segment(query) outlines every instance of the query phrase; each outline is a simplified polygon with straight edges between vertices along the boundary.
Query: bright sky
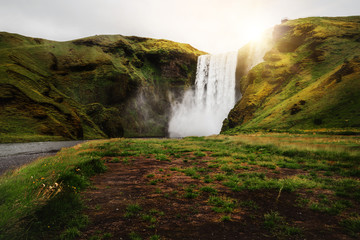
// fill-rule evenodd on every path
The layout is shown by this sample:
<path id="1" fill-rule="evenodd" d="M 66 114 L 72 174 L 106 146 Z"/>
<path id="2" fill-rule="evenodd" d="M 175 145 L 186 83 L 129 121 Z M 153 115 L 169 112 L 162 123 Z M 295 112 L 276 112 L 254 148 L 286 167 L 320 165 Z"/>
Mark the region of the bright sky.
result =
<path id="1" fill-rule="evenodd" d="M 179 42 L 188 43 L 201 50 L 213 53 L 232 51 L 238 49 L 264 30 L 280 23 L 281 19 L 285 17 L 292 19 L 311 16 L 341 16 L 360 15 L 360 0 L 0 0 L 0 30 L 30 36 L 62 41 L 75 39 L 88 36 L 103 34 L 119 34 L 127 36 L 133 35 L 138 36 L 167 39 Z"/>

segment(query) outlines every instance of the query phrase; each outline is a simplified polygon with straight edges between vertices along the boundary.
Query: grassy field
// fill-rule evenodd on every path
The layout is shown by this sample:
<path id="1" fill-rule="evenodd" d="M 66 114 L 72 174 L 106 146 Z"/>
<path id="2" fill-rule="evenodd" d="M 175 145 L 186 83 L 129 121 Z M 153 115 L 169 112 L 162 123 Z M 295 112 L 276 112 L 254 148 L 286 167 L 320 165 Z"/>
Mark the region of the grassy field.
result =
<path id="1" fill-rule="evenodd" d="M 256 133 L 233 136 L 191 137 L 180 139 L 116 139 L 92 141 L 69 149 L 65 149 L 55 156 L 42 159 L 0 177 L 0 239 L 119 239 L 214 239 L 351 239 L 360 237 L 360 137 L 311 134 Z"/>

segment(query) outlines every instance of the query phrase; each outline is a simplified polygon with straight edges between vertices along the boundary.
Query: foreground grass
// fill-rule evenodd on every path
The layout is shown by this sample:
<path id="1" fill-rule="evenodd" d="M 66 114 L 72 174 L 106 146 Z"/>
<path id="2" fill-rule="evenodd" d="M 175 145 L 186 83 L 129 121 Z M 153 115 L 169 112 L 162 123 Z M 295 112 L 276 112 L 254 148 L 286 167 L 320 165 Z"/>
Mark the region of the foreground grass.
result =
<path id="1" fill-rule="evenodd" d="M 82 227 L 86 225 L 87 221 L 87 217 L 82 215 L 81 212 L 83 206 L 78 193 L 90 185 L 89 177 L 97 173 L 103 172 L 106 169 L 100 157 L 93 156 L 86 150 L 90 148 L 87 144 L 83 144 L 82 147 L 76 147 L 64 150 L 56 156 L 41 159 L 27 166 L 21 168 L 13 172 L 9 172 L 0 177 L 0 239 L 51 239 L 60 233 L 61 238 L 67 238 L 68 235 L 76 235 Z"/>
<path id="2" fill-rule="evenodd" d="M 350 236 L 358 237 L 360 230 L 359 226 L 360 172 L 359 166 L 360 156 L 359 144 L 360 136 L 326 136 L 275 134 L 249 134 L 235 136 L 191 137 L 179 140 L 171 139 L 115 139 L 89 142 L 71 149 L 63 150 L 58 156 L 43 159 L 0 178 L 0 211 L 3 216 L 0 220 L 1 238 L 20 239 L 56 238 L 69 239 L 81 236 L 81 231 L 88 223 L 87 217 L 82 214 L 83 203 L 78 193 L 90 185 L 89 176 L 105 170 L 104 163 L 111 168 L 112 164 L 120 164 L 124 167 L 134 165 L 139 161 L 159 162 L 158 169 L 150 169 L 140 178 L 146 182 L 149 189 L 154 188 L 160 202 L 180 199 L 185 202 L 194 215 L 201 206 L 210 210 L 212 218 L 225 224 L 235 221 L 241 212 L 249 217 L 252 224 L 259 225 L 268 236 L 281 239 L 307 237 L 307 228 L 296 221 L 292 215 L 287 214 L 292 208 L 301 209 L 309 214 L 323 214 L 334 220 L 337 227 Z M 161 239 L 161 220 L 169 222 L 168 210 L 146 209 L 146 199 L 140 198 L 124 207 L 122 217 L 129 222 L 128 238 L 133 239 Z M 283 200 L 284 194 L 295 199 L 288 212 L 271 206 Z M 168 183 L 180 176 L 182 181 L 176 180 L 176 187 L 169 188 Z M 259 193 L 266 192 L 275 197 L 268 199 Z M 179 212 L 174 218 L 183 218 L 184 212 Z M 104 233 L 103 235 L 116 237 L 115 233 Z M 241 196 L 242 192 L 249 197 L 245 200 Z M 139 233 L 143 228 L 148 229 L 145 233 Z M 101 205 L 94 208 L 101 210 Z M 189 179 L 190 183 L 183 179 Z"/>

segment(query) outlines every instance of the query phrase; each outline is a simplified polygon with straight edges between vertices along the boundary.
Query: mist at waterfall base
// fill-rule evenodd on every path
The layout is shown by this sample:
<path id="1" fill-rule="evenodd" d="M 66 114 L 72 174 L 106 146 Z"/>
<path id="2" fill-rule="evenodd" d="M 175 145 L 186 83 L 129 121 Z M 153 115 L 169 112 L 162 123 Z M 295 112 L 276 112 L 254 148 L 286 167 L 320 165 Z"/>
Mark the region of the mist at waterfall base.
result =
<path id="1" fill-rule="evenodd" d="M 223 121 L 239 99 L 235 99 L 236 93 L 235 87 L 236 83 L 236 78 L 237 52 L 226 53 L 213 55 L 203 55 L 198 58 L 196 78 L 194 88 L 185 91 L 182 101 L 178 102 L 172 103 L 172 113 L 170 118 L 168 131 L 170 137 L 203 136 L 207 136 L 220 133 Z M 241 61 L 247 61 L 248 71 L 253 67 L 263 61 L 264 54 L 270 49 L 272 40 L 268 37 L 259 42 L 255 43 L 250 43 L 248 58 Z M 238 93 L 238 98 L 241 98 L 241 94 Z"/>
<path id="2" fill-rule="evenodd" d="M 170 137 L 181 137 L 193 135 L 198 136 L 211 135 L 219 132 L 221 128 L 221 123 L 235 103 L 235 72 L 236 68 L 237 52 L 231 52 L 226 54 L 206 55 L 198 57 L 197 71 L 194 90 L 189 90 L 185 92 L 182 102 L 173 106 L 173 114 L 169 124 L 169 129 Z"/>

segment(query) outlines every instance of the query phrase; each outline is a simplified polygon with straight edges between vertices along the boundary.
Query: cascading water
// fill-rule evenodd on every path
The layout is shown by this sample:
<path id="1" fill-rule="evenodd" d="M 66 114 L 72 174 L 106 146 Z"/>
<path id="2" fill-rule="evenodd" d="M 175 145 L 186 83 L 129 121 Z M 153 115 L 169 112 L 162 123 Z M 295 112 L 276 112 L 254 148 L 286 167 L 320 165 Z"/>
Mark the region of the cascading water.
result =
<path id="1" fill-rule="evenodd" d="M 185 92 L 183 100 L 180 104 L 176 104 L 173 108 L 172 117 L 169 123 L 169 131 L 170 137 L 199 136 L 211 135 L 219 133 L 224 119 L 235 104 L 235 74 L 237 58 L 237 52 L 229 52 L 231 53 L 212 55 L 203 55 L 198 58 L 196 81 L 195 82 L 195 91 L 191 90 Z"/>
<path id="2" fill-rule="evenodd" d="M 211 55 L 203 55 L 198 58 L 195 86 L 194 90 L 190 89 L 185 92 L 181 103 L 172 103 L 172 113 L 168 130 L 170 137 L 201 136 L 206 136 L 219 133 L 221 129 L 223 121 L 227 116 L 229 112 L 235 105 L 235 76 L 237 61 L 237 52 L 228 52 L 230 53 Z M 249 59 L 243 59 L 248 62 L 248 67 L 247 71 L 262 61 L 265 54 L 272 46 L 271 34 L 267 34 L 261 43 L 250 44 Z"/>

